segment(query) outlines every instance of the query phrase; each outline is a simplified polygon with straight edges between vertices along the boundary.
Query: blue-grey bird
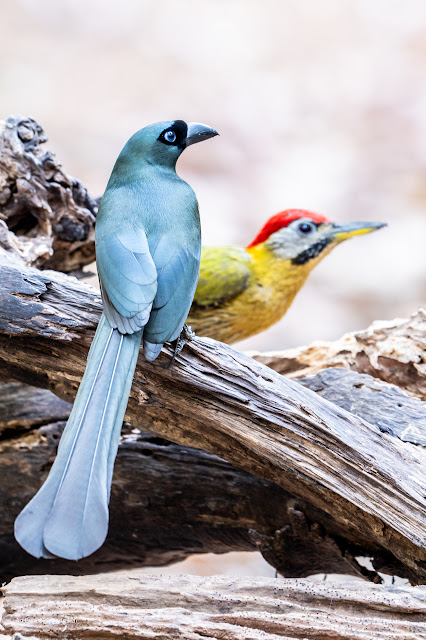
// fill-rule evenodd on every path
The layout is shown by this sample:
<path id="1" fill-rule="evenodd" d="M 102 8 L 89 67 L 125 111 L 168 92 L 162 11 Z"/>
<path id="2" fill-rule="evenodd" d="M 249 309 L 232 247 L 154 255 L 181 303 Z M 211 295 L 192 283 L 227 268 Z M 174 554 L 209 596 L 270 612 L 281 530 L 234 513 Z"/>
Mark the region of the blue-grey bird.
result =
<path id="1" fill-rule="evenodd" d="M 176 161 L 187 146 L 219 134 L 207 125 L 176 120 L 147 126 L 131 137 L 117 159 L 100 206 L 96 223 L 96 257 L 103 303 L 103 312 L 89 353 L 85 372 L 59 446 L 57 457 L 43 486 L 19 515 L 15 523 L 15 538 L 26 551 L 36 557 L 59 557 L 76 560 L 88 556 L 102 545 L 107 534 L 109 515 L 108 509 L 114 462 L 141 341 L 145 358 L 155 360 L 164 343 L 179 338 L 192 302 L 198 278 L 201 247 L 200 224 L 197 199 L 191 187 L 175 173 Z"/>

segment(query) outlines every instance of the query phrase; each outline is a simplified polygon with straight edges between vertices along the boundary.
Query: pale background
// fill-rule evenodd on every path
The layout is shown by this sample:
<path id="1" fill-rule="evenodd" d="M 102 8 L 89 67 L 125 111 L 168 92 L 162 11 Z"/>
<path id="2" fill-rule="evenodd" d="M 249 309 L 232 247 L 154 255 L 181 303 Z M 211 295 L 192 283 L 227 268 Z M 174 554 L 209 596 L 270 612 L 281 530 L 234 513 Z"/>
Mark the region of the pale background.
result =
<path id="1" fill-rule="evenodd" d="M 218 128 L 221 137 L 187 151 L 179 161 L 179 171 L 198 192 L 205 244 L 248 243 L 267 218 L 283 208 L 300 207 L 322 212 L 336 221 L 366 219 L 390 222 L 388 229 L 343 244 L 318 267 L 283 322 L 241 346 L 262 349 L 281 348 L 320 339 L 335 339 L 346 331 L 365 327 L 374 319 L 389 319 L 411 313 L 426 298 L 426 1 L 420 0 L 249 0 L 119 0 L 1 0 L 0 76 L 1 118 L 15 112 L 33 116 L 46 128 L 50 144 L 67 171 L 81 179 L 93 195 L 101 195 L 114 161 L 124 142 L 135 130 L 155 120 L 180 118 L 204 122 Z"/>
<path id="2" fill-rule="evenodd" d="M 32 116 L 41 123 L 66 171 L 82 180 L 92 195 L 101 195 L 117 154 L 132 132 L 153 121 L 178 118 L 204 122 L 218 129 L 222 136 L 186 151 L 179 162 L 179 172 L 194 187 L 200 201 L 204 244 L 247 244 L 269 216 L 285 208 L 296 207 L 320 211 L 336 221 L 361 220 L 388 221 L 389 228 L 365 237 L 353 239 L 339 248 L 316 269 L 285 319 L 268 331 L 240 345 L 246 348 L 277 349 L 321 339 L 336 339 L 345 331 L 364 328 L 373 320 L 409 315 L 426 299 L 426 0 L 193 0 L 2 0 L 0 7 L 0 118 L 15 112 Z"/>

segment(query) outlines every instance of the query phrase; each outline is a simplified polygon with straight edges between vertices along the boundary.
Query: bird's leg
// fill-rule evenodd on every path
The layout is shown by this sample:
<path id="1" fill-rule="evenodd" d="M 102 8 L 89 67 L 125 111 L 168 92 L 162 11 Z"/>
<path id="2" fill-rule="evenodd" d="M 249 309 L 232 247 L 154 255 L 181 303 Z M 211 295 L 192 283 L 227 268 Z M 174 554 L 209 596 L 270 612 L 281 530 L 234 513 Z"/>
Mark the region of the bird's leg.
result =
<path id="1" fill-rule="evenodd" d="M 185 324 L 184 324 L 182 329 L 180 335 L 176 341 L 173 355 L 167 368 L 170 368 L 178 354 L 181 352 L 185 345 L 189 342 L 195 337 L 195 333 L 193 332 L 191 327 Z"/>

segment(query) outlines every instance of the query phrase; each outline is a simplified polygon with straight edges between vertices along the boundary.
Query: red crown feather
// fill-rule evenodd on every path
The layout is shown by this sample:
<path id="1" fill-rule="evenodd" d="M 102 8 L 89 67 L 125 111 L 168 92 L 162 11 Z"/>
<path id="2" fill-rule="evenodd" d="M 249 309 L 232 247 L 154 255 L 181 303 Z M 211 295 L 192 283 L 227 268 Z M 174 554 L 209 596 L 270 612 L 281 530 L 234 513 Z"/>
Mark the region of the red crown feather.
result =
<path id="1" fill-rule="evenodd" d="M 331 221 L 324 216 L 310 211 L 299 209 L 289 209 L 272 216 L 265 224 L 251 243 L 246 248 L 250 248 L 264 242 L 274 233 L 287 226 L 292 222 L 297 219 L 305 218 L 310 220 L 317 224 L 322 223 L 328 223 Z"/>

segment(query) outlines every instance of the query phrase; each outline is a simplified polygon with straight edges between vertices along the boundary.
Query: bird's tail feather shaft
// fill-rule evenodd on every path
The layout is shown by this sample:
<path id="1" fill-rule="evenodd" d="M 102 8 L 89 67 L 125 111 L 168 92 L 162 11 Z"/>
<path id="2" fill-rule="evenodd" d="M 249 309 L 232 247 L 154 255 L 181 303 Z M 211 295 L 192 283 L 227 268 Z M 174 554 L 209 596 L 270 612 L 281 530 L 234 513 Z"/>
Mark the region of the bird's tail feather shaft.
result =
<path id="1" fill-rule="evenodd" d="M 106 318 L 102 316 L 89 353 L 86 369 L 58 449 L 58 454 L 47 479 L 40 490 L 18 517 L 15 524 L 15 536 L 23 548 L 36 557 L 49 557 L 53 555 L 76 560 L 91 554 L 102 545 L 108 531 L 108 506 L 113 469 L 121 428 L 130 390 L 142 335 L 142 331 L 129 335 L 124 335 L 111 328 Z"/>

